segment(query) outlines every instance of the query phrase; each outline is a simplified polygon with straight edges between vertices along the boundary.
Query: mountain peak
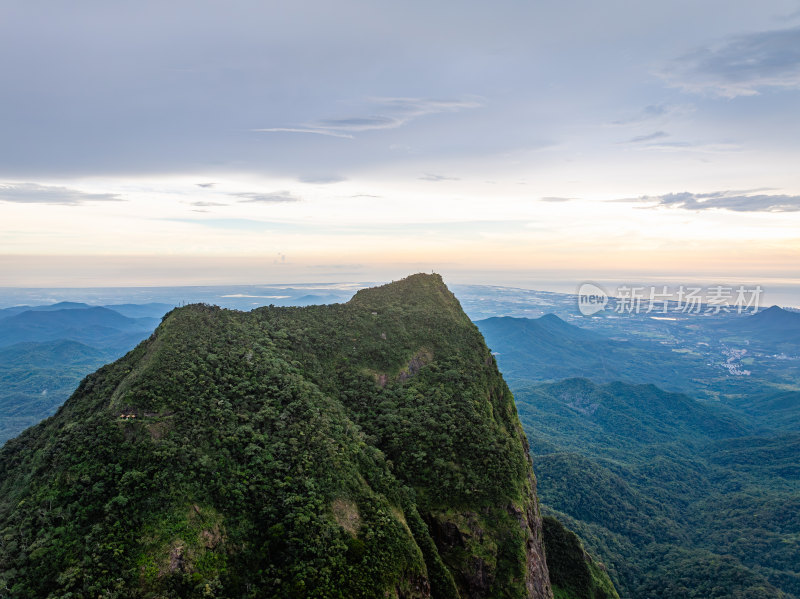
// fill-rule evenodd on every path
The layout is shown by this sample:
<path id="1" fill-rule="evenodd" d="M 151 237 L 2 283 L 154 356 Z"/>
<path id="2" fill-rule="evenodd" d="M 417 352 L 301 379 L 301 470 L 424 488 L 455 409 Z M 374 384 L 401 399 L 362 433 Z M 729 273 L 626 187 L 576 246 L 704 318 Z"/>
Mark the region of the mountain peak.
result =
<path id="1" fill-rule="evenodd" d="M 439 274 L 418 273 L 384 285 L 359 290 L 347 304 L 354 306 L 361 306 L 375 310 L 388 306 L 402 306 L 406 308 L 438 310 L 445 309 L 453 315 L 458 313 L 463 315 L 460 304 L 453 294 L 447 287 Z"/>
<path id="2" fill-rule="evenodd" d="M 761 327 L 769 327 L 783 329 L 786 327 L 793 329 L 800 327 L 800 313 L 790 311 L 782 308 L 776 305 L 770 307 L 744 319 L 744 322 L 750 325 L 757 325 Z"/>
<path id="3" fill-rule="evenodd" d="M 776 305 L 772 306 L 759 312 L 758 311 L 757 316 L 761 316 L 782 317 L 793 317 L 795 313 Z"/>
<path id="4" fill-rule="evenodd" d="M 113 587 L 120 596 L 254 596 L 321 597 L 485 598 L 499 596 L 552 599 L 543 548 L 542 525 L 527 445 L 511 394 L 479 332 L 439 276 L 418 274 L 384 286 L 359 291 L 349 303 L 303 307 L 264 307 L 246 313 L 200 304 L 175 309 L 164 319 L 154 335 L 118 361 L 87 377 L 56 415 L 7 443 L 0 451 L 0 496 L 14 499 L 0 503 L 0 529 L 9 532 L 0 547 L 0 578 L 20 596 L 98 596 Z"/>

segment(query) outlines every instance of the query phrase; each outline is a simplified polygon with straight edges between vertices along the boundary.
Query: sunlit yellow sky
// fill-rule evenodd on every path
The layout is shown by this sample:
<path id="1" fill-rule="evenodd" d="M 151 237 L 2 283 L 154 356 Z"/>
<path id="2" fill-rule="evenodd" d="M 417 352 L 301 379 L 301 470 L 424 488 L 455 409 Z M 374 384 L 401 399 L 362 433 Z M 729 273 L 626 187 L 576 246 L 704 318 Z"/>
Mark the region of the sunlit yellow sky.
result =
<path id="1" fill-rule="evenodd" d="M 788 1 L 746 2 L 605 3 L 575 2 L 539 6 L 517 3 L 363 3 L 347 1 L 336 6 L 306 2 L 290 7 L 240 1 L 215 5 L 138 3 L 124 7 L 105 3 L 4 3 L 0 32 L 0 72 L 5 87 L 0 102 L 0 286 L 114 286 L 388 280 L 419 270 L 437 270 L 455 281 L 535 285 L 536 280 L 620 278 L 800 283 L 800 4 Z"/>

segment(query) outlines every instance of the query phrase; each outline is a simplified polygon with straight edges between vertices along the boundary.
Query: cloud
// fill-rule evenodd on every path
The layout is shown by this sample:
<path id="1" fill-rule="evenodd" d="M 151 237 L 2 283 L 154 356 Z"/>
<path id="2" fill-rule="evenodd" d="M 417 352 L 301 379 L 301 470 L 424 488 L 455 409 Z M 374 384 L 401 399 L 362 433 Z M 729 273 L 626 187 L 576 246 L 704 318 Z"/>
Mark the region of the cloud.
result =
<path id="1" fill-rule="evenodd" d="M 438 174 L 431 173 L 427 173 L 417 179 L 421 180 L 434 182 L 447 181 L 456 181 L 460 179 L 456 177 L 450 177 Z"/>
<path id="2" fill-rule="evenodd" d="M 575 199 L 577 198 L 562 197 L 549 196 L 545 197 L 542 197 L 540 201 L 557 203 L 560 202 L 565 202 L 570 201 Z"/>
<path id="3" fill-rule="evenodd" d="M 104 193 L 89 193 L 64 187 L 40 185 L 33 183 L 21 183 L 19 184 L 0 184 L 0 201 L 18 203 L 73 205 L 78 205 L 88 202 L 117 201 L 124 201 L 118 194 Z"/>
<path id="4" fill-rule="evenodd" d="M 706 143 L 683 141 L 675 141 L 673 142 L 666 142 L 646 143 L 640 147 L 641 149 L 668 152 L 682 152 L 689 151 L 698 153 L 715 154 L 734 152 L 738 152 L 743 148 L 739 145 L 730 143 Z"/>
<path id="5" fill-rule="evenodd" d="M 213 182 L 208 182 L 206 183 L 197 183 L 196 186 L 203 188 L 211 188 L 215 186 L 217 184 Z"/>
<path id="6" fill-rule="evenodd" d="M 667 82 L 688 92 L 729 98 L 757 95 L 766 88 L 800 89 L 800 26 L 795 28 L 758 32 L 732 37 L 713 47 L 700 48 L 675 60 L 664 68 L 661 74 Z"/>
<path id="7" fill-rule="evenodd" d="M 270 193 L 248 192 L 233 193 L 228 195 L 240 198 L 239 202 L 244 203 L 265 203 L 269 204 L 274 203 L 283 203 L 300 201 L 301 199 L 293 194 L 289 191 L 279 191 Z"/>
<path id="8" fill-rule="evenodd" d="M 218 202 L 204 201 L 196 201 L 191 203 L 192 206 L 203 207 L 211 207 L 226 206 L 230 204 Z"/>
<path id="9" fill-rule="evenodd" d="M 623 143 L 636 144 L 653 141 L 661 138 L 669 137 L 669 134 L 663 131 L 657 131 L 652 133 L 644 135 L 637 136 L 630 139 Z"/>
<path id="10" fill-rule="evenodd" d="M 743 191 L 722 191 L 706 193 L 697 193 L 683 192 L 618 200 L 619 201 L 648 203 L 655 207 L 679 208 L 693 211 L 715 209 L 739 212 L 800 212 L 800 196 L 794 195 L 771 195 L 757 192 L 764 190 L 745 190 Z"/>
<path id="11" fill-rule="evenodd" d="M 620 119 L 612 122 L 612 125 L 624 126 L 631 125 L 635 125 L 657 120 L 662 121 L 670 117 L 684 114 L 695 110 L 691 105 L 655 104 L 646 106 L 638 113 L 624 119 Z"/>
<path id="12" fill-rule="evenodd" d="M 635 136 L 625 141 L 618 142 L 619 144 L 632 146 L 638 150 L 647 150 L 667 152 L 691 152 L 713 154 L 733 152 L 741 150 L 741 146 L 736 144 L 721 142 L 683 141 L 664 141 L 665 138 L 669 138 L 670 134 L 662 130 L 658 130 L 651 133 Z"/>
<path id="13" fill-rule="evenodd" d="M 372 114 L 334 119 L 326 119 L 306 124 L 253 129 L 257 132 L 280 132 L 303 133 L 345 138 L 353 138 L 357 133 L 398 128 L 417 118 L 440 113 L 455 112 L 465 109 L 482 107 L 483 103 L 476 99 L 452 100 L 436 100 L 417 98 L 395 97 L 377 97 L 366 100 Z"/>
<path id="14" fill-rule="evenodd" d="M 346 178 L 339 176 L 333 175 L 328 176 L 302 176 L 298 178 L 298 182 L 313 184 L 331 184 L 346 181 Z"/>
<path id="15" fill-rule="evenodd" d="M 342 138 L 348 138 L 352 139 L 354 136 L 350 134 L 337 132 L 332 130 L 327 130 L 323 128 L 317 128 L 309 126 L 310 127 L 296 127 L 298 128 L 283 127 L 263 128 L 253 129 L 254 132 L 282 132 L 295 133 L 316 134 L 326 136 Z"/>
<path id="16" fill-rule="evenodd" d="M 284 230 L 292 228 L 292 226 L 282 223 L 261 221 L 252 219 L 232 218 L 159 218 L 155 220 L 171 222 L 183 223 L 224 230 L 237 231 L 266 232 L 272 230 Z"/>

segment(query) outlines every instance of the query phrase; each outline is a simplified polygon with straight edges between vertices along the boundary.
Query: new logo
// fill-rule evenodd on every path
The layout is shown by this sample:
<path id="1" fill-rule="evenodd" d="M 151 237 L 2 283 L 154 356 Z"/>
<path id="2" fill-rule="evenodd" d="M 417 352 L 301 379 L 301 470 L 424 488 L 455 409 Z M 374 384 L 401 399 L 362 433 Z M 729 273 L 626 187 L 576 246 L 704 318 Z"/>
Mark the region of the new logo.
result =
<path id="1" fill-rule="evenodd" d="M 608 302 L 608 294 L 600 287 L 594 283 L 586 282 L 580 286 L 578 293 L 578 306 L 580 313 L 587 317 L 603 310 Z"/>

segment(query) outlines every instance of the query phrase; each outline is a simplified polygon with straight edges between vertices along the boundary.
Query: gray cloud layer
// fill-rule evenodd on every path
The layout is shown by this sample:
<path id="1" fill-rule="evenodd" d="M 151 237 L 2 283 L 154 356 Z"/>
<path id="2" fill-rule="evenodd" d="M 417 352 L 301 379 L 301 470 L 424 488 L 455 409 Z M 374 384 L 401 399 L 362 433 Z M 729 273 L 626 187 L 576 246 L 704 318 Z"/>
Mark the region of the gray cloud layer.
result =
<path id="1" fill-rule="evenodd" d="M 557 159 L 608 160 L 608 152 L 630 150 L 613 142 L 664 130 L 680 141 L 690 134 L 706 140 L 732 139 L 745 145 L 755 137 L 798 150 L 796 97 L 720 107 L 719 94 L 750 93 L 761 89 L 797 87 L 797 28 L 731 37 L 732 32 L 775 28 L 774 15 L 787 13 L 785 0 L 763 0 L 757 3 L 692 2 L 632 3 L 627 0 L 563 3 L 521 2 L 517 0 L 373 3 L 356 0 L 269 3 L 246 0 L 211 2 L 138 0 L 132 3 L 4 0 L 0 14 L 0 82 L 0 179 L 44 182 L 69 178 L 186 175 L 203 188 L 227 173 L 290 178 L 387 172 L 386 166 L 410 165 L 406 173 L 442 172 L 467 178 L 452 165 L 502 163 L 543 147 Z M 694 100 L 690 110 L 662 80 L 652 78 L 653 66 L 683 55 L 670 65 L 667 83 L 696 91 L 718 90 Z M 612 140 L 602 125 L 612 124 L 632 129 Z M 723 39 L 722 44 L 686 55 L 687 49 L 709 47 L 709 39 Z"/>
<path id="2" fill-rule="evenodd" d="M 439 174 L 433 173 L 427 173 L 417 178 L 421 180 L 433 182 L 450 181 L 460 180 L 456 177 L 451 177 Z"/>
<path id="3" fill-rule="evenodd" d="M 88 202 L 119 201 L 125 201 L 117 194 L 105 193 L 97 194 L 84 192 L 64 187 L 43 185 L 31 183 L 21 183 L 19 184 L 0 184 L 0 201 L 18 203 L 34 203 L 45 204 L 78 205 Z"/>
<path id="4" fill-rule="evenodd" d="M 243 203 L 264 203 L 268 204 L 277 203 L 296 202 L 302 199 L 288 191 L 279 191 L 270 193 L 246 192 L 228 194 L 235 197 L 242 198 L 239 201 Z"/>
<path id="5" fill-rule="evenodd" d="M 676 60 L 664 70 L 663 75 L 669 82 L 688 91 L 730 97 L 755 95 L 765 88 L 785 88 L 800 89 L 800 26 L 796 28 L 759 32 L 733 37 L 714 48 L 701 48 Z"/>
<path id="6" fill-rule="evenodd" d="M 623 201 L 649 203 L 656 207 L 660 206 L 690 210 L 703 210 L 718 209 L 739 212 L 800 212 L 800 196 L 759 194 L 753 191 L 718 191 L 720 192 L 700 193 L 681 192 L 654 196 L 642 196 L 638 198 L 622 200 Z"/>
<path id="7" fill-rule="evenodd" d="M 664 138 L 669 136 L 669 134 L 663 131 L 657 131 L 652 133 L 638 136 L 632 138 L 627 141 L 627 143 L 635 144 L 653 141 L 655 140 Z"/>
<path id="8" fill-rule="evenodd" d="M 399 128 L 417 118 L 438 113 L 453 112 L 468 108 L 477 108 L 483 104 L 475 100 L 434 100 L 418 98 L 373 98 L 368 102 L 375 114 L 336 119 L 327 119 L 299 125 L 254 129 L 258 132 L 274 132 L 307 133 L 346 138 L 353 138 L 355 134 L 369 131 Z"/>
<path id="9" fill-rule="evenodd" d="M 298 181 L 302 183 L 315 184 L 331 184 L 346 181 L 345 177 L 334 175 L 307 175 L 298 177 Z"/>
<path id="10" fill-rule="evenodd" d="M 225 206 L 230 205 L 226 203 L 207 201 L 196 201 L 191 203 L 192 206 L 203 207 L 214 207 Z"/>

